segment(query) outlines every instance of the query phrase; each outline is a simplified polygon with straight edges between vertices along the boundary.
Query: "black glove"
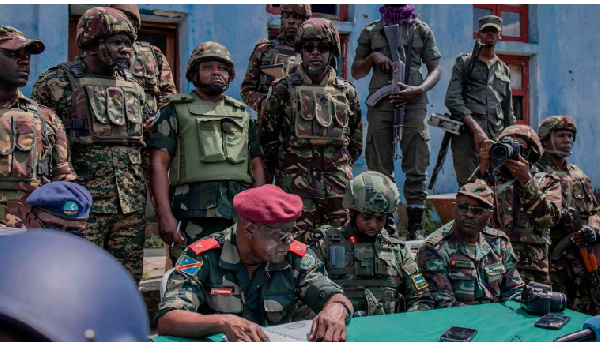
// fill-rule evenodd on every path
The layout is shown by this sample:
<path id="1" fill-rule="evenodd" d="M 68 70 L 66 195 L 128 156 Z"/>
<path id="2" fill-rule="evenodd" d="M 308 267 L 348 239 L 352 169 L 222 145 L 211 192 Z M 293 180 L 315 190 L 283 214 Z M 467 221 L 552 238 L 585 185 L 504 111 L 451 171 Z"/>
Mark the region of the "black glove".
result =
<path id="1" fill-rule="evenodd" d="M 593 246 L 593 245 L 597 243 L 598 237 L 594 229 L 584 224 L 581 229 L 573 234 L 573 241 L 581 248 L 589 248 Z"/>

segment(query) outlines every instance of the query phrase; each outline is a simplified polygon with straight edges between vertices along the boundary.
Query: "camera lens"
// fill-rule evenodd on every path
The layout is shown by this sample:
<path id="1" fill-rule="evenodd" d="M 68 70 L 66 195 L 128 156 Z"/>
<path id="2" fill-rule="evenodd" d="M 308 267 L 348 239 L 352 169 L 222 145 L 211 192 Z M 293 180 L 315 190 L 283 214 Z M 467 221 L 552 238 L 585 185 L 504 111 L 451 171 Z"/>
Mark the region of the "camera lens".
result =
<path id="1" fill-rule="evenodd" d="M 558 312 L 562 311 L 566 309 L 567 301 L 567 299 L 565 294 L 560 292 L 549 292 L 550 300 L 550 310 L 554 312 Z"/>

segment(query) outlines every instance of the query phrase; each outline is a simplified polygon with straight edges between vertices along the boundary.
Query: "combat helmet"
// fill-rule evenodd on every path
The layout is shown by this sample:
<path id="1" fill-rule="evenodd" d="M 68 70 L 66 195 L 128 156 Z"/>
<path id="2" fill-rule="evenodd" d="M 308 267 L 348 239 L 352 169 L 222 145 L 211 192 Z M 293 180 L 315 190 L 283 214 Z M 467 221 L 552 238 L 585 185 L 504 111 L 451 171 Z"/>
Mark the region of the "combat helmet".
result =
<path id="1" fill-rule="evenodd" d="M 540 140 L 547 138 L 551 138 L 554 131 L 561 130 L 567 130 L 573 132 L 573 143 L 576 139 L 577 129 L 575 123 L 572 117 L 564 115 L 559 115 L 557 116 L 551 116 L 545 119 L 540 125 L 539 130 L 539 134 Z M 562 157 L 566 157 L 570 156 L 571 152 L 566 152 L 557 150 L 553 140 L 550 140 L 550 144 L 552 147 L 552 149 L 545 149 L 545 151 L 551 153 L 556 154 Z"/>
<path id="2" fill-rule="evenodd" d="M 292 12 L 302 16 L 306 19 L 310 18 L 312 14 L 311 5 L 307 4 L 281 4 L 279 8 L 281 13 L 286 12 Z"/>
<path id="3" fill-rule="evenodd" d="M 530 152 L 528 156 L 528 161 L 532 164 L 536 162 L 541 158 L 542 152 L 542 146 L 539 138 L 534 129 L 527 125 L 516 124 L 518 125 L 513 125 L 506 128 L 502 131 L 498 139 L 499 141 L 503 138 L 508 136 L 515 137 L 519 137 L 525 140 L 529 144 L 529 148 Z"/>
<path id="4" fill-rule="evenodd" d="M 340 44 L 340 39 L 338 31 L 332 22 L 326 19 L 320 18 L 311 18 L 302 23 L 298 30 L 297 36 L 294 41 L 294 49 L 299 54 L 305 41 L 312 39 L 318 39 L 323 43 L 331 46 L 334 55 L 339 56 L 341 51 Z"/>
<path id="5" fill-rule="evenodd" d="M 199 64 L 204 61 L 215 60 L 225 63 L 230 68 L 230 74 L 229 83 L 235 78 L 235 69 L 233 61 L 231 58 L 230 53 L 226 47 L 216 42 L 208 41 L 200 44 L 194 49 L 189 60 L 186 74 L 186 78 L 190 81 L 195 81 Z"/>
<path id="6" fill-rule="evenodd" d="M 128 35 L 134 42 L 136 38 L 136 32 L 135 28 L 128 19 L 124 13 L 117 9 L 106 7 L 95 7 L 86 11 L 81 17 L 78 23 L 76 31 L 76 43 L 79 48 L 85 49 L 104 39 L 113 35 L 122 33 Z"/>
<path id="7" fill-rule="evenodd" d="M 110 4 L 106 6 L 108 7 L 115 8 L 125 13 L 128 18 L 136 29 L 136 33 L 140 31 L 141 25 L 141 18 L 139 10 L 136 4 Z"/>
<path id="8" fill-rule="evenodd" d="M 395 211 L 399 201 L 399 192 L 395 183 L 388 177 L 381 173 L 373 171 L 368 171 L 362 173 L 351 181 L 349 183 L 347 187 L 346 192 L 343 198 L 343 207 L 346 209 L 351 209 L 359 212 L 372 214 L 375 213 L 387 214 Z"/>

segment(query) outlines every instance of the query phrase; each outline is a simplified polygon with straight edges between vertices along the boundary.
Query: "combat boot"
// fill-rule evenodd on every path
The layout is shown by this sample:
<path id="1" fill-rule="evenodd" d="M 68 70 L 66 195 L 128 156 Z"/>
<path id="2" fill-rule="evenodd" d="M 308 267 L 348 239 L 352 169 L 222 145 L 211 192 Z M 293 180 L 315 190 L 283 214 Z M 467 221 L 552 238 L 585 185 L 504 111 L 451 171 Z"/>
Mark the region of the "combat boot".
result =
<path id="1" fill-rule="evenodd" d="M 425 239 L 422 233 L 422 224 L 423 214 L 426 208 L 422 207 L 418 207 L 410 206 L 407 209 L 408 223 L 407 230 L 408 234 L 407 236 L 407 240 L 423 240 Z"/>

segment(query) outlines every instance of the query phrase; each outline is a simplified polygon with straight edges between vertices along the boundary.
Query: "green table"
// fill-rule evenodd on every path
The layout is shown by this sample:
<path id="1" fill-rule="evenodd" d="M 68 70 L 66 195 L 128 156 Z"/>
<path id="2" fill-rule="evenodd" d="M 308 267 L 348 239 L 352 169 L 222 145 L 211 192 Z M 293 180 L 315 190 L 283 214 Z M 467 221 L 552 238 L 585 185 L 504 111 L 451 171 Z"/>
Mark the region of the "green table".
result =
<path id="1" fill-rule="evenodd" d="M 534 322 L 541 317 L 527 314 L 517 302 L 511 301 L 504 303 L 494 303 L 455 308 L 448 308 L 426 311 L 387 315 L 353 318 L 348 328 L 348 341 L 394 341 L 411 342 L 420 341 L 437 342 L 442 333 L 452 326 L 459 326 L 478 329 L 478 333 L 473 340 L 477 342 L 504 341 L 502 342 L 517 341 L 532 342 L 539 341 L 550 342 L 559 336 L 581 329 L 582 325 L 590 316 L 569 309 L 559 314 L 569 315 L 572 319 L 560 330 L 548 330 L 534 327 Z M 175 341 L 193 341 L 189 339 L 167 336 L 154 337 L 154 342 Z M 223 335 L 217 335 L 201 340 L 208 341 L 220 341 Z"/>

